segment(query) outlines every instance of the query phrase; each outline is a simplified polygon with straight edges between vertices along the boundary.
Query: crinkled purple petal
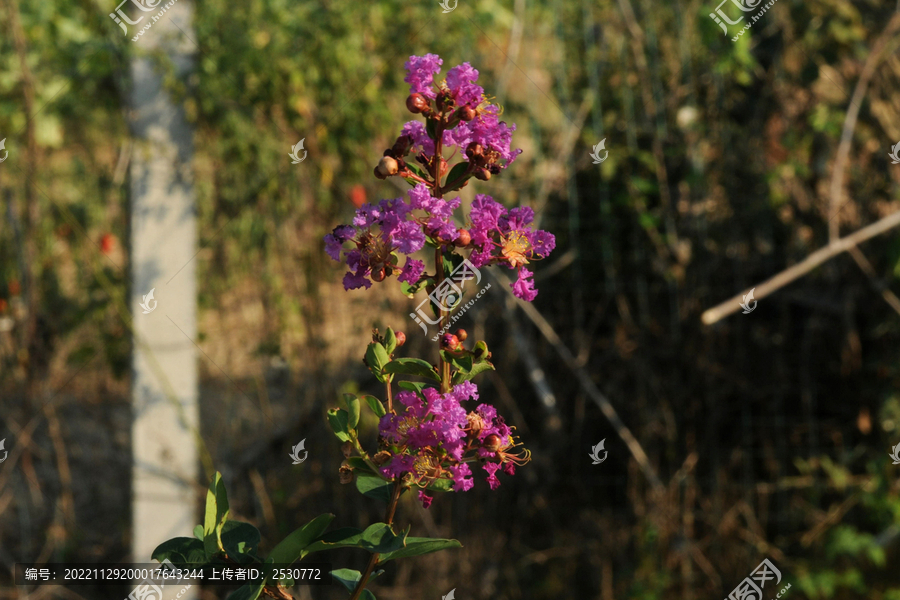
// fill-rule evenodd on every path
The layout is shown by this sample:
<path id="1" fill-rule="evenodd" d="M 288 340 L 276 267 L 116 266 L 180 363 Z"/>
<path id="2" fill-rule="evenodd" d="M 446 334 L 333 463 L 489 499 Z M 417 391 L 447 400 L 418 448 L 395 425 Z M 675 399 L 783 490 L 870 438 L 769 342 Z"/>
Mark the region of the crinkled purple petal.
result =
<path id="1" fill-rule="evenodd" d="M 425 237 L 420 225 L 412 221 L 407 221 L 400 224 L 393 236 L 393 240 L 396 244 L 397 249 L 404 254 L 413 254 L 422 248 L 425 243 Z"/>
<path id="2" fill-rule="evenodd" d="M 356 211 L 356 215 L 353 220 L 354 225 L 361 228 L 369 227 L 378 221 L 381 216 L 381 210 L 376 206 L 370 203 L 366 203 Z"/>
<path id="3" fill-rule="evenodd" d="M 363 287 L 367 289 L 371 287 L 372 283 L 367 277 L 368 273 L 367 269 L 358 273 L 347 272 L 343 279 L 343 285 L 346 291 Z"/>
<path id="4" fill-rule="evenodd" d="M 407 261 L 400 274 L 398 280 L 414 285 L 418 282 L 422 275 L 425 267 L 424 262 L 407 257 Z"/>
<path id="5" fill-rule="evenodd" d="M 410 56 L 409 60 L 405 63 L 407 74 L 404 81 L 410 84 L 410 93 L 419 93 L 431 99 L 435 98 L 436 94 L 432 86 L 433 82 L 433 76 L 440 71 L 442 60 L 438 55 L 432 54 L 427 54 L 424 56 Z"/>
<path id="6" fill-rule="evenodd" d="M 535 256 L 546 258 L 554 250 L 556 245 L 555 236 L 547 231 L 540 230 L 533 232 L 531 240 L 532 242 L 532 250 Z"/>
<path id="7" fill-rule="evenodd" d="M 419 121 L 410 121 L 405 124 L 401 131 L 401 135 L 408 135 L 413 141 L 411 148 L 412 153 L 416 155 L 423 152 L 428 155 L 434 154 L 435 149 L 433 140 L 428 137 L 426 129 L 423 123 Z M 410 160 L 414 160 L 412 157 Z"/>
<path id="8" fill-rule="evenodd" d="M 467 104 L 473 107 L 477 107 L 480 103 L 484 93 L 484 91 L 482 87 L 474 83 L 478 78 L 479 72 L 468 63 L 464 63 L 449 70 L 446 78 L 448 87 L 457 105 L 462 106 Z"/>
<path id="9" fill-rule="evenodd" d="M 516 282 L 509 284 L 513 289 L 514 296 L 529 302 L 533 301 L 539 292 L 534 289 L 534 280 L 529 278 L 534 274 L 525 268 L 520 268 L 518 274 L 519 278 Z"/>

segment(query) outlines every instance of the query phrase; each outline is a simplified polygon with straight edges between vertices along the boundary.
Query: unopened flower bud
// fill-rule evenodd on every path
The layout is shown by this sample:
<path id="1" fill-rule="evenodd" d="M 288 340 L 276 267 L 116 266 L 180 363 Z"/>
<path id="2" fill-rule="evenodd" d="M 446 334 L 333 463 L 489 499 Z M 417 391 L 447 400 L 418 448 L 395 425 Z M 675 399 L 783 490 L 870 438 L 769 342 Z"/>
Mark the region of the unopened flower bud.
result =
<path id="1" fill-rule="evenodd" d="M 467 338 L 467 332 L 463 329 L 457 329 L 456 334 L 457 338 L 461 341 L 465 341 Z"/>
<path id="2" fill-rule="evenodd" d="M 401 332 L 397 332 L 395 333 L 396 343 L 396 347 L 400 347 L 404 345 L 406 341 L 406 337 L 405 333 Z"/>
<path id="3" fill-rule="evenodd" d="M 475 178 L 483 181 L 487 181 L 491 179 L 491 174 L 489 170 L 484 168 L 478 168 L 480 169 L 475 169 L 474 174 Z"/>
<path id="4" fill-rule="evenodd" d="M 384 280 L 386 276 L 384 267 L 377 269 L 373 269 L 371 275 L 372 280 L 376 282 L 380 282 Z"/>
<path id="5" fill-rule="evenodd" d="M 406 105 L 409 111 L 413 113 L 422 113 L 429 109 L 429 102 L 427 98 L 421 94 L 417 93 L 413 93 L 406 99 Z"/>
<path id="6" fill-rule="evenodd" d="M 482 445 L 483 448 L 491 452 L 496 452 L 500 449 L 501 445 L 501 439 L 499 435 L 495 434 L 491 434 L 486 437 L 483 442 Z"/>
<path id="7" fill-rule="evenodd" d="M 380 172 L 382 175 L 387 176 L 395 175 L 399 170 L 399 166 L 397 160 L 388 156 L 383 156 L 376 167 L 376 171 Z"/>
<path id="8" fill-rule="evenodd" d="M 341 450 L 344 456 L 348 458 L 351 454 L 353 449 L 353 445 L 349 440 L 341 445 Z"/>
<path id="9" fill-rule="evenodd" d="M 442 348 L 446 348 L 452 350 L 456 350 L 460 347 L 460 342 L 457 336 L 452 334 L 447 333 L 447 334 L 442 335 L 440 343 Z"/>
<path id="10" fill-rule="evenodd" d="M 379 171 L 378 167 L 376 166 L 373 171 L 376 178 L 380 179 L 381 180 L 385 180 L 386 176 L 381 174 Z"/>
<path id="11" fill-rule="evenodd" d="M 406 155 L 408 151 L 412 144 L 412 140 L 410 136 L 406 135 L 401 135 L 403 136 L 398 137 L 391 149 L 394 157 L 402 157 Z"/>
<path id="12" fill-rule="evenodd" d="M 467 425 L 470 432 L 472 436 L 477 437 L 480 433 L 484 427 L 484 421 L 482 417 L 478 414 L 474 412 L 470 412 L 467 416 Z"/>
<path id="13" fill-rule="evenodd" d="M 460 120 L 465 121 L 470 121 L 475 118 L 476 114 L 477 114 L 475 109 L 468 105 L 466 105 L 457 109 L 457 114 Z"/>
<path id="14" fill-rule="evenodd" d="M 380 451 L 372 457 L 372 461 L 375 465 L 380 466 L 384 464 L 390 460 L 392 456 L 390 452 L 386 451 Z"/>
<path id="15" fill-rule="evenodd" d="M 465 152 L 466 156 L 470 158 L 477 157 L 482 157 L 484 153 L 484 149 L 482 145 L 477 142 L 471 142 L 467 147 Z"/>
<path id="16" fill-rule="evenodd" d="M 458 238 L 454 241 L 454 245 L 458 247 L 467 247 L 471 242 L 471 235 L 468 230 L 461 228 L 457 230 Z"/>
<path id="17" fill-rule="evenodd" d="M 445 92 L 442 92 L 437 95 L 436 102 L 437 107 L 439 111 L 443 112 L 453 107 L 454 103 L 453 98 Z"/>

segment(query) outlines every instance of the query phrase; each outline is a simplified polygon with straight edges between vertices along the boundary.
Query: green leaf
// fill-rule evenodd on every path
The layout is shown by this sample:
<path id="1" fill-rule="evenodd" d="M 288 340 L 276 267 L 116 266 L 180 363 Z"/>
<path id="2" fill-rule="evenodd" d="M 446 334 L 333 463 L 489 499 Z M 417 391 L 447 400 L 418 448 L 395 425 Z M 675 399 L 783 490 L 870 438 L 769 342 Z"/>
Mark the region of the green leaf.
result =
<path id="1" fill-rule="evenodd" d="M 344 394 L 344 398 L 348 406 L 348 422 L 347 424 L 349 429 L 356 429 L 359 421 L 360 413 L 360 403 L 358 398 L 352 394 Z"/>
<path id="2" fill-rule="evenodd" d="M 413 391 L 421 394 L 423 389 L 430 387 L 432 388 L 437 387 L 425 382 L 400 381 L 396 384 L 402 389 L 409 391 Z"/>
<path id="3" fill-rule="evenodd" d="M 354 528 L 343 528 L 327 533 L 314 543 L 307 547 L 304 554 L 332 549 L 351 547 L 361 548 L 373 553 L 388 554 L 403 548 L 409 529 L 403 530 L 400 535 L 394 534 L 390 526 L 384 523 L 377 523 L 369 526 L 365 531 Z"/>
<path id="4" fill-rule="evenodd" d="M 262 592 L 265 585 L 265 580 L 262 581 L 250 583 L 243 586 L 227 597 L 227 600 L 256 600 Z"/>
<path id="5" fill-rule="evenodd" d="M 430 139 L 436 140 L 437 134 L 437 121 L 434 119 L 426 118 L 426 132 Z"/>
<path id="6" fill-rule="evenodd" d="M 342 584 L 351 592 L 355 590 L 361 577 L 361 573 L 358 571 L 350 569 L 339 569 L 331 571 L 331 575 Z M 369 582 L 384 573 L 384 570 L 379 570 L 374 572 L 370 575 Z"/>
<path id="7" fill-rule="evenodd" d="M 464 161 L 454 165 L 454 166 L 447 175 L 446 182 L 448 186 L 452 185 L 459 178 L 465 174 L 469 167 L 469 163 Z M 462 186 L 471 176 L 460 181 L 451 187 L 445 187 L 442 191 L 446 192 L 460 189 Z"/>
<path id="8" fill-rule="evenodd" d="M 463 356 L 457 357 L 442 349 L 441 354 L 445 361 L 451 363 L 452 366 L 462 372 L 467 373 L 471 371 L 473 367 L 473 362 L 471 354 L 466 353 Z"/>
<path id="9" fill-rule="evenodd" d="M 358 490 L 365 496 L 386 502 L 390 502 L 394 484 L 374 475 L 367 475 L 360 473 L 356 478 L 355 483 Z"/>
<path id="10" fill-rule="evenodd" d="M 448 492 L 452 490 L 453 483 L 453 479 L 438 479 L 429 484 L 426 489 L 431 491 Z"/>
<path id="11" fill-rule="evenodd" d="M 393 354 L 396 349 L 397 345 L 397 341 L 396 336 L 393 330 L 389 327 L 388 327 L 384 337 L 384 343 L 385 351 L 389 356 Z"/>
<path id="12" fill-rule="evenodd" d="M 203 531 L 204 537 L 204 545 L 207 555 L 211 556 L 217 552 L 225 550 L 221 538 L 221 532 L 229 511 L 229 506 L 223 480 L 220 472 L 216 472 L 208 490 Z"/>
<path id="13" fill-rule="evenodd" d="M 193 531 L 195 537 L 202 542 L 204 538 L 203 535 L 203 525 L 196 525 Z"/>
<path id="14" fill-rule="evenodd" d="M 340 409 L 330 409 L 327 413 L 327 418 L 333 431 L 340 441 L 349 441 L 350 439 L 348 426 L 349 418 L 347 411 Z"/>
<path id="15" fill-rule="evenodd" d="M 469 381 L 477 375 L 488 370 L 495 370 L 493 364 L 487 361 L 475 363 L 469 372 L 463 372 L 461 371 L 455 374 L 453 378 L 453 382 L 455 385 L 464 381 Z"/>
<path id="16" fill-rule="evenodd" d="M 370 408 L 374 412 L 377 417 L 381 418 L 386 414 L 386 410 L 383 405 L 381 401 L 377 398 L 371 395 L 367 395 L 363 397 Z"/>
<path id="17" fill-rule="evenodd" d="M 385 382 L 385 378 L 382 371 L 385 365 L 389 363 L 390 359 L 384 347 L 379 342 L 373 342 L 368 345 L 365 357 L 367 366 L 380 382 Z"/>
<path id="18" fill-rule="evenodd" d="M 378 565 L 383 564 L 390 560 L 421 555 L 451 548 L 463 547 L 458 540 L 448 539 L 416 538 L 411 537 L 406 539 L 406 547 L 390 552 L 380 553 Z"/>
<path id="19" fill-rule="evenodd" d="M 372 473 L 371 467 L 367 464 L 363 458 L 359 457 L 349 457 L 345 460 L 347 460 L 349 465 L 354 469 L 360 470 L 367 473 Z"/>
<path id="20" fill-rule="evenodd" d="M 161 563 L 167 559 L 179 568 L 186 568 L 207 563 L 208 558 L 202 541 L 194 538 L 184 537 L 178 537 L 166 541 L 157 546 L 151 554 L 151 558 L 157 560 Z"/>
<path id="21" fill-rule="evenodd" d="M 408 169 L 416 175 L 421 178 L 426 180 L 430 180 L 432 178 L 425 171 L 423 167 L 416 163 L 412 161 L 404 161 Z M 420 182 L 415 182 L 416 185 Z"/>
<path id="22" fill-rule="evenodd" d="M 482 340 L 477 342 L 474 346 L 472 351 L 473 355 L 476 359 L 476 362 L 487 360 L 487 357 L 489 353 L 488 347 L 485 341 Z"/>
<path id="23" fill-rule="evenodd" d="M 332 521 L 336 515 L 326 513 L 319 516 L 290 534 L 271 551 L 267 560 L 277 564 L 291 564 L 307 554 L 306 548 L 323 534 L 325 530 Z"/>
<path id="24" fill-rule="evenodd" d="M 373 593 L 369 590 L 368 589 L 364 589 L 361 594 L 360 596 L 360 600 L 376 600 L 376 598 Z"/>
<path id="25" fill-rule="evenodd" d="M 362 574 L 358 571 L 350 569 L 339 569 L 331 571 L 331 576 L 346 587 L 348 591 L 353 592 L 361 578 Z"/>
<path id="26" fill-rule="evenodd" d="M 242 563 L 240 555 L 252 555 L 243 557 L 245 563 L 254 562 L 253 557 L 257 552 L 260 539 L 260 532 L 252 525 L 248 523 L 231 520 L 227 520 L 222 528 L 221 539 L 224 547 L 229 556 Z"/>
<path id="27" fill-rule="evenodd" d="M 426 377 L 436 381 L 440 381 L 440 377 L 436 372 L 431 364 L 421 359 L 415 358 L 398 358 L 385 365 L 384 372 L 395 374 L 403 374 Z"/>

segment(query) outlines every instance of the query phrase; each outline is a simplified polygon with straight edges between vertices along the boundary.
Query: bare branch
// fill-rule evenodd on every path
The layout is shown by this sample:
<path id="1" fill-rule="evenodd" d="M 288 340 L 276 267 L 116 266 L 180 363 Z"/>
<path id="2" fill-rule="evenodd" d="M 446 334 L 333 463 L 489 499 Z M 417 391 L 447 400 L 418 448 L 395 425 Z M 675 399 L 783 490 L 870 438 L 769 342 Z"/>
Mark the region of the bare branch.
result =
<path id="1" fill-rule="evenodd" d="M 826 261 L 841 253 L 855 247 L 860 243 L 900 225 L 900 210 L 871 224 L 814 252 L 801 262 L 779 273 L 770 279 L 755 286 L 754 298 L 758 300 L 770 294 L 805 274 Z M 704 312 L 701 317 L 703 324 L 710 325 L 739 310 L 743 297 L 741 293 Z"/>

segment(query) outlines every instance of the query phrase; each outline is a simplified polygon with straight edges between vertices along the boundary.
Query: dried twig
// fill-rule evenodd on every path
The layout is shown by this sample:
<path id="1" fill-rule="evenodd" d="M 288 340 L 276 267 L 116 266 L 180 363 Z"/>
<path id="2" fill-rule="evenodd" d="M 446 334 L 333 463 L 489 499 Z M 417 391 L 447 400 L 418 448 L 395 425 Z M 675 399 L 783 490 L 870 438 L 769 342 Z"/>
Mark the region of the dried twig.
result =
<path id="1" fill-rule="evenodd" d="M 801 262 L 783 271 L 766 281 L 755 286 L 754 297 L 758 300 L 770 294 L 805 274 L 826 261 L 843 252 L 848 251 L 864 241 L 881 234 L 895 227 L 900 225 L 900 210 L 871 224 L 814 252 Z M 739 310 L 743 297 L 741 293 L 704 312 L 701 317 L 703 324 L 710 325 Z"/>
<path id="2" fill-rule="evenodd" d="M 664 488 L 642 447 L 627 427 L 621 420 L 611 402 L 600 391 L 583 368 L 578 365 L 577 361 L 569 349 L 562 341 L 549 323 L 534 307 L 531 303 L 516 299 L 516 303 L 535 325 L 547 341 L 551 344 L 574 375 L 581 386 L 588 395 L 598 406 L 615 429 L 619 437 L 623 440 L 656 492 L 663 492 Z M 492 270 L 487 270 L 488 274 L 495 279 L 506 293 L 512 295 L 509 278 L 496 273 Z"/>
<path id="3" fill-rule="evenodd" d="M 840 205 L 841 194 L 846 166 L 849 156 L 850 147 L 860 108 L 869 83 L 882 56 L 884 49 L 890 38 L 900 27 L 900 14 L 895 14 L 874 44 L 872 49 L 865 62 L 859 79 L 856 85 L 846 114 L 841 138 L 836 156 L 830 188 L 829 215 L 829 242 L 833 243 L 839 239 L 839 221 L 836 217 L 842 205 Z"/>

